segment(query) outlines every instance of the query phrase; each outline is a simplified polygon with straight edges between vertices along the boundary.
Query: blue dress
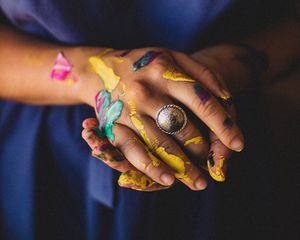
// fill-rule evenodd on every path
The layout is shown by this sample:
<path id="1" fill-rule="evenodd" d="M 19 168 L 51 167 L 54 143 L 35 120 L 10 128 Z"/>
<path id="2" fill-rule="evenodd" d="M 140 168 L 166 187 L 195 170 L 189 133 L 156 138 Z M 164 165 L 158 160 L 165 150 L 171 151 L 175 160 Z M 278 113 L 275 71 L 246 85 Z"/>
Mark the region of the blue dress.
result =
<path id="1" fill-rule="evenodd" d="M 255 188 L 249 182 L 253 175 L 262 176 L 260 172 L 255 174 L 246 162 L 253 157 L 251 147 L 246 150 L 239 161 L 232 165 L 228 183 L 220 184 L 211 181 L 206 191 L 194 192 L 179 184 L 170 190 L 151 193 L 138 192 L 119 188 L 116 183 L 118 173 L 105 166 L 102 162 L 91 157 L 90 149 L 81 137 L 81 123 L 85 118 L 94 116 L 93 110 L 87 106 L 65 106 L 43 107 L 27 105 L 1 100 L 0 105 L 0 235 L 2 239 L 16 240 L 23 239 L 107 239 L 112 240 L 193 239 L 238 239 L 257 236 L 255 226 L 266 223 L 258 217 L 265 213 L 263 202 L 268 200 L 268 193 Z M 0 13 L 8 23 L 29 34 L 54 42 L 72 45 L 90 45 L 123 49 L 147 46 L 160 46 L 190 52 L 218 41 L 231 39 L 255 28 L 260 19 L 264 17 L 264 6 L 257 1 L 249 3 L 232 0 L 213 1 L 209 0 L 160 0 L 156 1 L 90 0 L 39 1 L 35 0 L 0 0 Z M 246 120 L 251 113 L 259 110 L 249 107 L 241 121 L 249 139 L 253 136 L 246 130 L 256 124 L 254 120 L 249 127 Z M 254 141 L 251 146 L 259 149 L 266 147 Z M 262 123 L 256 125 L 258 134 Z M 268 184 L 265 178 L 261 188 Z M 265 22 L 272 21 L 266 17 Z"/>

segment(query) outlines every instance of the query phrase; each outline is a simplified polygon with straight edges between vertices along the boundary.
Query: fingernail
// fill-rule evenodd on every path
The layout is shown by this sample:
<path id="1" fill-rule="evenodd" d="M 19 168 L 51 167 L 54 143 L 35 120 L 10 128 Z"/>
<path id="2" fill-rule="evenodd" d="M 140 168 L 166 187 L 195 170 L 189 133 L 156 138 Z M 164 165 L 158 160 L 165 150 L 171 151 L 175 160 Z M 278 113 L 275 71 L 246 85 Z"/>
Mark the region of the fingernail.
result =
<path id="1" fill-rule="evenodd" d="M 202 190 L 206 188 L 207 186 L 207 182 L 204 181 L 200 179 L 196 180 L 194 184 L 197 190 Z"/>
<path id="2" fill-rule="evenodd" d="M 239 137 L 235 137 L 232 141 L 230 145 L 232 149 L 238 151 L 238 152 L 242 151 L 242 150 L 244 146 L 243 142 Z"/>
<path id="3" fill-rule="evenodd" d="M 224 89 L 222 89 L 221 92 L 221 98 L 225 99 L 231 97 L 231 94 L 229 93 L 230 92 Z"/>
<path id="4" fill-rule="evenodd" d="M 161 175 L 161 181 L 166 185 L 171 185 L 174 181 L 175 180 L 173 176 L 167 173 L 165 173 Z"/>

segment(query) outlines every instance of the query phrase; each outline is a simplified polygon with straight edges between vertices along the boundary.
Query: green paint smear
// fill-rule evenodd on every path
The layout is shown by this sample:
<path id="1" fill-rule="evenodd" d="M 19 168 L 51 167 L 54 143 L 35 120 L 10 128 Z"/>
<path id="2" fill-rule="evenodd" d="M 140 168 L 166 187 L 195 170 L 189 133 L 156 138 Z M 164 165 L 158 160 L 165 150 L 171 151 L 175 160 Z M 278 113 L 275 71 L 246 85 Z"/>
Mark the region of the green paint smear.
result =
<path id="1" fill-rule="evenodd" d="M 98 137 L 103 138 L 107 137 L 106 136 L 105 133 L 98 128 L 99 127 L 95 127 L 93 128 L 96 133 L 98 136 Z"/>
<path id="2" fill-rule="evenodd" d="M 112 102 L 106 113 L 108 119 L 104 129 L 105 131 L 106 136 L 112 140 L 113 141 L 115 140 L 115 136 L 112 131 L 112 127 L 115 126 L 114 122 L 121 116 L 123 108 L 124 103 L 120 100 L 115 100 L 117 101 Z"/>
<path id="3" fill-rule="evenodd" d="M 121 116 L 123 108 L 123 101 L 119 100 L 113 101 L 111 103 L 111 94 L 105 89 L 103 89 L 100 93 L 99 97 L 99 101 L 103 103 L 102 104 L 98 114 L 99 118 L 101 117 L 101 119 L 99 119 L 100 125 L 98 129 L 97 130 L 95 129 L 99 137 L 102 138 L 106 137 L 112 140 L 113 141 L 115 140 L 115 136 L 112 131 L 112 127 L 115 126 L 114 122 Z"/>

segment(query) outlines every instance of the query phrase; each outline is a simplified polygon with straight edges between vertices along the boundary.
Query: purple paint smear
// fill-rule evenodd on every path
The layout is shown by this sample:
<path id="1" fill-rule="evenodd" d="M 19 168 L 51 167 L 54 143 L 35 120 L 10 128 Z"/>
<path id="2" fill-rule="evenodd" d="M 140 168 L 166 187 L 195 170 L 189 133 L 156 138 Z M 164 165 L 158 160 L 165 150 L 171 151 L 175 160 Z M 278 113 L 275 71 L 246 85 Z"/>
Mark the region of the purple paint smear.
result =
<path id="1" fill-rule="evenodd" d="M 108 143 L 105 143 L 99 147 L 99 150 L 103 152 L 107 151 L 108 149 L 112 149 L 112 145 Z"/>
<path id="2" fill-rule="evenodd" d="M 226 106 L 230 106 L 233 105 L 234 101 L 234 99 L 231 95 L 230 97 L 226 99 L 219 97 L 218 98 L 218 99 L 222 104 Z"/>
<path id="3" fill-rule="evenodd" d="M 198 83 L 194 85 L 194 89 L 196 93 L 200 100 L 204 103 L 206 102 L 210 99 L 211 95 Z"/>
<path id="4" fill-rule="evenodd" d="M 130 49 L 125 50 L 121 55 L 120 53 L 119 57 L 124 57 L 129 54 L 132 50 Z"/>

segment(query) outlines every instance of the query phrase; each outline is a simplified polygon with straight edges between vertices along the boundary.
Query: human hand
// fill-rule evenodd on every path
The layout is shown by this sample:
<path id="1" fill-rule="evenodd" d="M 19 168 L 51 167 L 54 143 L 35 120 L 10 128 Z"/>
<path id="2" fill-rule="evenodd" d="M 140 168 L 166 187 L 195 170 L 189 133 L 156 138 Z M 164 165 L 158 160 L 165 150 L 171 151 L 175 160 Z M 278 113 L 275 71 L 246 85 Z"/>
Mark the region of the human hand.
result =
<path id="1" fill-rule="evenodd" d="M 246 50 L 240 47 L 232 44 L 223 44 L 200 50 L 191 54 L 189 58 L 184 55 L 178 57 L 178 61 L 182 68 L 191 76 L 201 82 L 205 79 L 211 80 L 213 84 L 203 83 L 216 97 L 233 119 L 236 121 L 237 117 L 232 95 L 228 98 L 224 97 L 226 93 L 240 91 L 246 87 L 251 79 L 251 67 L 249 63 L 254 61 Z M 224 145 L 219 139 L 212 129 L 209 135 L 211 145 L 207 163 L 210 174 L 216 181 L 224 181 L 225 179 L 227 168 L 227 162 L 230 158 L 232 150 Z M 220 91 L 219 89 L 225 89 L 225 94 Z"/>
<path id="2" fill-rule="evenodd" d="M 182 54 L 162 49 L 152 48 L 150 49 L 138 49 L 126 52 L 113 50 L 101 56 L 91 56 L 90 62 L 95 71 L 104 82 L 106 88 L 97 95 L 97 114 L 99 115 L 100 127 L 98 134 L 101 139 L 105 139 L 122 152 L 131 165 L 142 172 L 161 185 L 168 186 L 174 182 L 173 175 L 193 190 L 200 190 L 206 187 L 206 181 L 197 167 L 190 161 L 185 152 L 190 153 L 200 159 L 207 157 L 208 145 L 202 134 L 192 121 L 187 120 L 186 128 L 174 135 L 166 135 L 155 124 L 156 113 L 164 106 L 175 102 L 188 108 L 210 128 L 214 130 L 220 141 L 230 148 L 240 151 L 243 146 L 243 137 L 237 125 L 232 121 L 223 107 L 212 94 L 205 90 L 203 86 L 210 85 L 216 92 L 212 93 L 217 96 L 231 96 L 227 92 L 206 75 L 202 74 L 193 79 L 183 72 L 180 62 L 183 58 Z M 234 147 L 234 140 L 240 141 Z M 201 64 L 196 67 L 201 68 Z M 198 79 L 202 80 L 200 84 Z M 170 181 L 162 181 L 165 179 Z"/>

